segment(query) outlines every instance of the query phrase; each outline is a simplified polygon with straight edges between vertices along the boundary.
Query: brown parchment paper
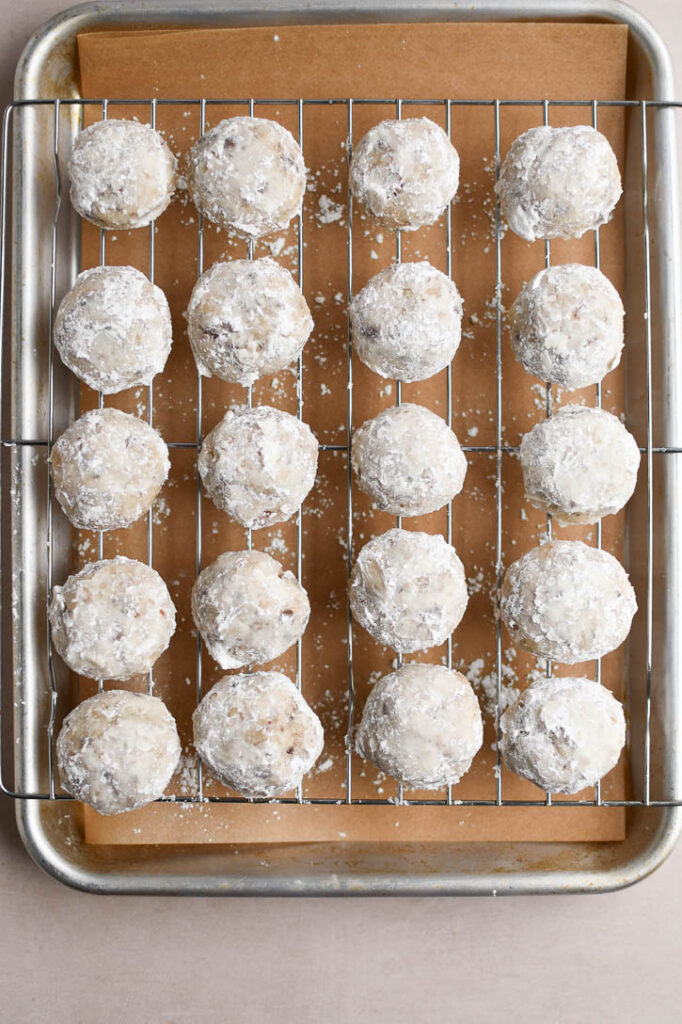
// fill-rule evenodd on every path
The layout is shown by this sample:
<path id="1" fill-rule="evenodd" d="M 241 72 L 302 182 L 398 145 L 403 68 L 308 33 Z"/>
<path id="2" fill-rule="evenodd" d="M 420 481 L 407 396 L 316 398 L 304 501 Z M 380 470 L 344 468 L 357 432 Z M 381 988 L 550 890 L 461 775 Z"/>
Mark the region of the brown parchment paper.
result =
<path id="1" fill-rule="evenodd" d="M 273 97 L 623 98 L 625 90 L 626 28 L 593 24 L 416 24 L 88 33 L 78 38 L 84 97 Z M 120 817 L 105 818 L 85 808 L 86 838 L 93 843 L 226 843 L 319 840 L 612 840 L 624 837 L 625 819 L 622 809 L 562 808 L 548 808 L 158 804 Z M 346 107 L 304 108 L 304 152 L 310 173 L 304 211 L 305 293 L 315 318 L 315 331 L 305 350 L 303 384 L 304 416 L 322 443 L 346 443 Z M 465 301 L 464 337 L 453 365 L 453 424 L 462 444 L 486 446 L 495 443 L 495 263 L 493 215 L 494 125 L 492 108 L 452 108 L 451 128 L 462 161 L 460 193 L 452 211 L 453 275 Z M 304 507 L 303 581 L 311 597 L 312 618 L 303 643 L 303 691 L 323 720 L 327 744 L 316 771 L 305 781 L 304 795 L 344 800 L 347 707 L 345 568 L 346 454 L 322 451 L 317 485 Z M 195 572 L 195 451 L 174 449 L 171 477 L 154 512 L 154 566 L 164 575 L 178 609 L 178 631 L 154 670 L 155 688 L 178 720 L 186 756 L 171 791 L 188 796 L 195 784 L 190 719 L 196 700 L 196 653 L 188 599 Z M 466 567 L 471 594 L 469 608 L 453 639 L 454 665 L 469 673 L 484 704 L 494 681 L 495 458 L 488 452 L 471 452 L 465 489 L 453 505 L 453 541 Z M 170 299 L 175 341 L 166 371 L 154 381 L 154 421 L 168 441 L 195 440 L 196 375 L 182 316 L 197 275 L 197 217 L 193 206 L 177 199 L 157 223 L 155 279 Z M 503 441 L 513 445 L 544 413 L 544 388 L 515 363 L 505 336 L 503 350 Z M 524 503 L 518 461 L 506 455 L 503 462 L 505 565 L 542 539 L 545 519 Z M 395 257 L 395 236 L 354 210 L 353 292 Z M 543 247 L 506 234 L 502 244 L 503 301 L 508 307 L 523 282 L 543 266 Z M 356 722 L 372 681 L 390 670 L 394 656 L 355 627 Z M 453 790 L 455 799 L 495 799 L 494 729 L 488 713 L 484 745 L 467 777 Z M 354 425 L 395 401 L 394 387 L 354 361 Z M 206 499 L 203 503 L 203 565 L 225 550 L 244 547 L 244 533 Z M 198 108 L 158 108 L 157 125 L 181 156 L 200 133 Z M 107 262 L 148 269 L 149 231 L 108 233 Z M 438 226 L 403 236 L 403 260 L 426 258 L 445 270 L 445 219 Z M 618 289 L 623 288 L 623 207 L 601 234 L 602 267 Z M 203 435 L 210 431 L 228 404 L 245 401 L 243 389 L 209 379 L 203 383 Z M 295 411 L 295 375 L 287 370 L 255 386 L 253 400 Z M 354 488 L 356 547 L 394 524 Z M 504 683 L 522 688 L 545 666 L 514 648 L 504 632 Z M 254 533 L 255 543 L 293 569 L 296 528 L 289 524 Z M 353 756 L 353 796 L 395 797 L 396 785 Z M 501 108 L 501 154 L 518 133 L 542 120 L 540 108 Z M 445 413 L 445 373 L 403 389 L 403 398 Z M 105 553 L 146 558 L 146 525 L 105 536 Z M 245 256 L 246 245 L 206 226 L 205 263 Z M 296 233 L 293 229 L 256 245 L 256 256 L 272 255 L 293 270 L 296 266 Z M 552 244 L 552 260 L 593 262 L 593 238 Z M 602 109 L 598 121 L 623 165 L 624 127 L 621 111 Z M 356 105 L 352 137 L 357 141 L 372 124 L 394 113 L 390 107 Z M 603 682 L 623 695 L 623 651 L 604 659 Z M 605 381 L 604 405 L 618 413 L 623 409 L 623 368 Z M 543 798 L 536 788 L 503 771 L 504 798 Z M 257 105 L 256 115 L 273 117 L 297 133 L 296 108 Z M 604 545 L 618 556 L 623 540 L 622 516 L 604 521 Z M 83 266 L 99 262 L 99 233 L 84 225 Z M 146 416 L 146 389 L 106 400 Z M 553 124 L 590 122 L 587 109 L 550 108 Z M 623 761 L 602 786 L 606 798 L 626 792 Z M 444 531 L 445 513 L 404 521 L 407 528 Z M 246 110 L 227 103 L 207 108 L 207 126 Z M 76 546 L 81 562 L 96 558 L 96 537 L 79 533 Z M 443 107 L 405 107 L 403 116 L 428 116 L 445 125 Z M 109 115 L 149 119 L 149 106 L 109 107 Z M 203 659 L 204 691 L 223 674 L 206 654 Z M 594 392 L 555 395 L 555 401 L 594 401 Z M 594 530 L 557 530 L 556 535 L 594 540 Z M 295 652 L 288 652 L 275 665 L 293 675 Z M 556 668 L 559 673 L 593 674 L 592 665 Z M 225 792 L 205 775 L 206 794 Z M 83 407 L 93 406 L 96 396 L 83 388 Z M 417 657 L 440 661 L 444 648 Z M 79 696 L 91 693 L 91 682 L 79 682 Z"/>

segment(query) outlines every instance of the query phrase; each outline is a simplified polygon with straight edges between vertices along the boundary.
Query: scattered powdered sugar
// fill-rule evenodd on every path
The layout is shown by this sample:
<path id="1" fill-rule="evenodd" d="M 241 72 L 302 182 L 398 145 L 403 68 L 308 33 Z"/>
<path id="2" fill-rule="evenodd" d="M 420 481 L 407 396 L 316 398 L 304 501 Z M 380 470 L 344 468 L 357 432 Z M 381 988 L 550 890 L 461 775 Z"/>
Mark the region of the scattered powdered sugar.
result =
<path id="1" fill-rule="evenodd" d="M 270 241 L 265 240 L 265 244 L 269 251 L 272 258 L 275 259 L 281 254 L 285 244 L 285 237 L 280 237 Z"/>
<path id="2" fill-rule="evenodd" d="M 198 794 L 198 776 L 197 755 L 193 748 L 183 748 L 180 758 L 179 764 L 173 781 L 174 783 L 173 788 L 177 796 L 188 797 L 196 797 Z"/>
<path id="3" fill-rule="evenodd" d="M 272 556 L 285 556 L 290 554 L 289 548 L 285 540 L 281 529 L 271 530 L 268 535 L 268 540 L 263 549 L 266 553 Z"/>
<path id="4" fill-rule="evenodd" d="M 470 596 L 482 592 L 485 587 L 485 577 L 482 569 L 478 568 L 476 572 L 467 578 L 467 589 Z"/>
<path id="5" fill-rule="evenodd" d="M 472 662 L 465 674 L 467 678 L 479 696 L 484 713 L 490 718 L 495 719 L 497 711 L 497 672 L 485 672 L 485 661 L 482 657 Z M 518 698 L 520 690 L 514 685 L 517 680 L 515 671 L 510 664 L 502 663 L 501 668 L 500 707 L 500 714 Z"/>
<path id="6" fill-rule="evenodd" d="M 158 526 L 162 525 L 164 519 L 167 519 L 171 513 L 171 507 L 167 499 L 164 496 L 160 496 L 155 502 L 152 508 L 152 520 L 154 525 Z"/>
<path id="7" fill-rule="evenodd" d="M 315 214 L 315 218 L 320 225 L 324 225 L 337 222 L 341 223 L 345 214 L 345 206 L 333 200 L 326 194 L 323 194 L 318 197 L 318 206 Z"/>

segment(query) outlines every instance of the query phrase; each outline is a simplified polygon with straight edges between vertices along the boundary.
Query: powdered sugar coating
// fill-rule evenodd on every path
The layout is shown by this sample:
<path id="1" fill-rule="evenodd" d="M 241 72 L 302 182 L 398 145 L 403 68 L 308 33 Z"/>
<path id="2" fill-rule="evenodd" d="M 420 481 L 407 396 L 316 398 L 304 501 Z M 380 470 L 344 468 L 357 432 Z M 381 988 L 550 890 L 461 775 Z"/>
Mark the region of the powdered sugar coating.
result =
<path id="1" fill-rule="evenodd" d="M 310 616 L 310 606 L 306 592 L 291 571 L 284 571 L 282 565 L 264 552 L 252 550 L 223 553 L 199 575 L 193 586 L 191 598 L 194 621 L 211 655 L 224 670 L 267 662 L 283 653 L 303 635 Z"/>
<path id="2" fill-rule="evenodd" d="M 81 216 L 100 227 L 112 229 L 131 229 L 145 226 L 161 215 L 170 203 L 176 186 L 176 172 L 177 162 L 162 135 L 148 125 L 124 119 L 113 119 L 95 123 L 81 132 L 75 143 L 69 167 L 71 203 Z"/>
<path id="3" fill-rule="evenodd" d="M 623 305 L 617 290 L 597 268 L 576 264 L 565 264 L 544 269 L 524 285 L 510 312 L 510 338 L 515 355 L 526 371 L 548 383 L 555 383 L 569 391 L 598 383 L 619 364 L 623 344 Z"/>
<path id="4" fill-rule="evenodd" d="M 323 748 L 324 733 L 319 719 L 291 681 L 281 673 L 273 671 L 231 675 L 222 678 L 206 695 L 193 714 L 194 742 L 197 750 L 208 768 L 221 782 L 247 797 L 273 797 L 293 791 L 316 762 Z"/>
<path id="5" fill-rule="evenodd" d="M 379 509 L 395 515 L 414 516 L 430 513 L 441 507 L 461 491 L 467 467 L 467 462 L 455 435 L 442 418 L 420 405 L 405 403 L 384 410 L 371 420 L 367 421 L 354 433 L 352 443 L 352 463 L 359 487 L 373 499 Z"/>
<path id="6" fill-rule="evenodd" d="M 396 264 L 376 274 L 352 301 L 349 310 L 353 345 L 360 359 L 379 376 L 410 382 L 426 379 L 445 368 L 454 357 L 461 339 L 462 301 L 454 282 L 427 262 Z"/>
<path id="7" fill-rule="evenodd" d="M 188 310 L 188 332 L 197 365 L 202 374 L 248 386 L 261 377 L 270 375 L 288 366 L 298 358 L 313 328 L 313 321 L 307 304 L 291 273 L 268 258 L 254 261 L 239 260 L 214 264 L 197 282 L 192 293 Z"/>
<path id="8" fill-rule="evenodd" d="M 455 196 L 459 181 L 459 156 L 445 132 L 432 120 L 423 117 L 400 120 L 386 120 L 370 129 L 353 150 L 350 171 L 350 187 L 355 198 L 364 205 L 376 221 L 389 227 L 413 230 L 435 222 Z"/>
<path id="9" fill-rule="evenodd" d="M 551 793 L 574 794 L 587 787 L 592 787 L 616 765 L 625 742 L 626 728 L 622 706 L 607 689 L 590 679 L 579 677 L 556 677 L 535 681 L 501 717 L 500 751 L 508 768 Z"/>
<path id="10" fill-rule="evenodd" d="M 582 125 L 569 127 L 538 126 L 527 131 L 515 139 L 506 156 L 495 187 L 503 216 L 512 230 L 526 240 L 561 238 L 579 238 L 586 232 L 607 222 L 622 192 L 621 180 L 616 157 L 607 139 L 591 126 Z"/>
<path id="11" fill-rule="evenodd" d="M 55 319 L 54 342 L 65 365 L 80 379 L 93 389 L 108 394 L 151 383 L 153 377 L 164 369 L 171 348 L 172 336 L 170 311 L 164 294 L 139 271 L 129 266 L 115 267 L 95 267 L 80 274 L 73 287 L 62 300 Z"/>
<path id="12" fill-rule="evenodd" d="M 555 516 L 561 524 L 588 524 L 619 511 L 627 503 L 634 492 L 640 460 L 640 453 L 636 442 L 617 417 L 601 409 L 572 405 L 562 407 L 551 417 L 537 424 L 521 439 L 520 454 L 526 497 L 533 506 Z"/>
<path id="13" fill-rule="evenodd" d="M 590 547 L 579 541 L 554 541 L 532 549 L 509 567 L 502 583 L 500 606 L 501 615 L 514 640 L 528 651 L 558 662 L 573 664 L 599 658 L 620 646 L 628 635 L 637 605 L 634 591 L 622 565 L 608 552 Z"/>
<path id="14" fill-rule="evenodd" d="M 243 526 L 257 529 L 285 521 L 295 513 L 314 485 L 317 470 L 318 442 L 308 426 L 284 411 L 267 406 L 231 408 L 204 440 L 199 457 L 198 466 L 204 488 L 215 504 Z"/>
<path id="15" fill-rule="evenodd" d="M 276 122 L 268 119 L 243 116 L 223 120 L 199 139 L 190 152 L 188 164 L 188 186 L 192 199 L 200 212 L 214 223 L 248 237 L 258 237 L 285 228 L 301 210 L 306 184 L 306 171 L 300 147 L 290 132 Z"/>
<path id="16" fill-rule="evenodd" d="M 170 466 L 168 450 L 159 433 L 148 424 L 136 417 L 112 408 L 104 408 L 87 412 L 61 435 L 52 449 L 50 463 L 55 496 L 72 524 L 80 529 L 109 530 L 126 527 L 148 511 L 167 477 Z"/>
<path id="17" fill-rule="evenodd" d="M 412 788 L 431 789 L 457 783 L 468 770 L 482 743 L 483 731 L 481 712 L 472 687 L 464 676 L 443 666 L 411 663 L 380 679 L 373 688 L 366 702 L 357 735 L 356 748 L 359 754 L 385 773 Z"/>
<path id="18" fill-rule="evenodd" d="M 124 681 L 137 674 L 146 673 L 168 646 L 175 629 L 175 609 L 165 583 L 155 570 L 141 562 L 121 556 L 92 563 L 67 579 L 64 585 L 53 587 L 50 606 L 50 620 L 54 646 L 68 666 L 75 672 L 91 678 Z"/>
<path id="19" fill-rule="evenodd" d="M 392 529 L 368 542 L 361 550 L 352 571 L 349 587 L 351 609 L 354 617 L 378 643 L 400 652 L 423 650 L 443 643 L 461 621 L 467 606 L 468 598 L 464 569 L 453 547 L 440 536 L 397 529 Z"/>
<path id="20" fill-rule="evenodd" d="M 61 783 L 64 789 L 78 800 L 88 804 L 103 815 L 119 814 L 146 805 L 162 796 L 179 762 L 181 749 L 175 721 L 161 700 L 147 694 L 118 690 L 106 690 L 86 699 L 66 716 L 57 740 L 57 758 Z"/>

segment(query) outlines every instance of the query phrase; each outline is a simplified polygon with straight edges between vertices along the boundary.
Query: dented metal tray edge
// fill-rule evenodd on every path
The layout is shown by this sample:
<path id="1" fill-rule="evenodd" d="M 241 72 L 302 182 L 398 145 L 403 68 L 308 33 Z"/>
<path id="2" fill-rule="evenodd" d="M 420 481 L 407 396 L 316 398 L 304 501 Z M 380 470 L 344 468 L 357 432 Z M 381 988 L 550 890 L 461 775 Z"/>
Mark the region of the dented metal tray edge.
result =
<path id="1" fill-rule="evenodd" d="M 681 808 L 637 809 L 632 813 L 628 839 L 621 844 L 532 844 L 436 844 L 415 844 L 378 849 L 366 844 L 322 844 L 275 849 L 264 868 L 261 848 L 226 857 L 218 848 L 184 848 L 102 851 L 101 859 L 78 839 L 77 820 L 65 804 L 18 800 L 17 821 L 24 844 L 36 863 L 55 878 L 77 889 L 97 893 L 187 895 L 487 895 L 613 891 L 632 884 L 656 870 L 674 848 L 682 828 Z M 433 20 L 595 20 L 627 24 L 634 44 L 634 56 L 650 80 L 651 98 L 673 100 L 673 81 L 669 57 L 663 42 L 646 20 L 624 3 L 577 0 L 572 3 L 527 0 L 521 5 L 483 0 L 462 6 L 439 0 L 420 5 L 404 0 L 377 0 L 373 2 L 274 2 L 259 10 L 252 0 L 206 2 L 189 7 L 162 0 L 128 3 L 93 3 L 70 8 L 44 24 L 29 41 L 19 62 L 15 82 L 15 99 L 40 98 L 43 80 L 55 82 L 53 95 L 72 96 L 76 33 L 97 27 L 228 26 L 252 24 Z M 672 119 L 668 119 L 657 141 L 660 175 L 666 186 L 663 197 L 666 236 L 657 240 L 666 261 L 666 288 L 661 305 L 669 319 L 668 351 L 678 332 L 679 255 L 676 157 Z M 665 515 L 670 561 L 677 567 L 666 606 L 666 621 L 679 622 L 680 537 L 674 515 Z M 676 691 L 680 664 L 678 639 L 674 636 L 666 652 L 667 702 L 674 737 L 679 739 L 679 703 Z M 667 405 L 676 432 L 677 365 L 673 359 L 665 368 L 670 375 Z M 668 755 L 664 776 L 674 787 L 681 777 L 679 742 Z M 13 317 L 22 288 L 20 259 L 12 265 Z M 674 465 L 666 494 L 678 503 L 680 490 Z M 15 623 L 13 641 L 15 656 L 28 642 Z M 26 539 L 12 538 L 12 563 L 24 552 Z M 16 223 L 24 214 L 16 187 L 13 212 Z M 24 138 L 24 145 L 40 145 L 40 139 Z"/>

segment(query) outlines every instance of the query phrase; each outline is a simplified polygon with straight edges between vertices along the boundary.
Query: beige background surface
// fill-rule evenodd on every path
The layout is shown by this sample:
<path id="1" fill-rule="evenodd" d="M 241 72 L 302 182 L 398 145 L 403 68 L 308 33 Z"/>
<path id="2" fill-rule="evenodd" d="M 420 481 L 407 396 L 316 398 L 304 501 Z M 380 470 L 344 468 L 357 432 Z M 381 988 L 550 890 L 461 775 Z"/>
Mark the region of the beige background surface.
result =
<path id="1" fill-rule="evenodd" d="M 680 1019 L 677 964 L 682 933 L 682 846 L 655 876 L 634 888 L 611 896 L 457 900 L 182 900 L 91 897 L 67 890 L 32 866 L 17 836 L 12 803 L 2 799 L 0 811 L 0 1022 L 74 1024 L 235 1022 L 239 1024 L 368 1022 L 488 1021 L 499 1015 L 509 1022 L 635 1021 L 670 1022 Z M 65 5 L 47 0 L 1 0 L 0 83 L 3 105 L 10 97 L 14 65 L 27 37 L 40 23 Z M 671 47 L 679 82 L 682 76 L 682 9 L 678 0 L 638 0 L 633 4 L 650 18 Z"/>

